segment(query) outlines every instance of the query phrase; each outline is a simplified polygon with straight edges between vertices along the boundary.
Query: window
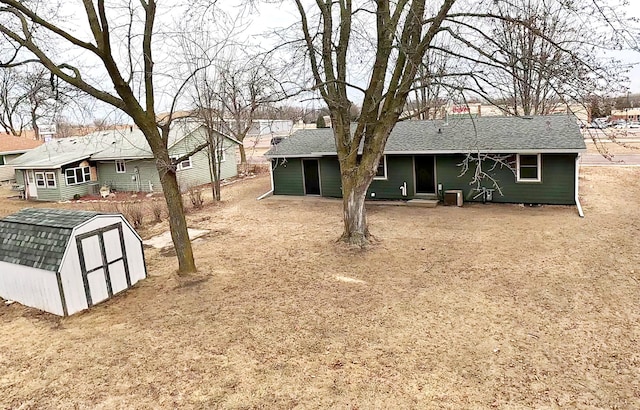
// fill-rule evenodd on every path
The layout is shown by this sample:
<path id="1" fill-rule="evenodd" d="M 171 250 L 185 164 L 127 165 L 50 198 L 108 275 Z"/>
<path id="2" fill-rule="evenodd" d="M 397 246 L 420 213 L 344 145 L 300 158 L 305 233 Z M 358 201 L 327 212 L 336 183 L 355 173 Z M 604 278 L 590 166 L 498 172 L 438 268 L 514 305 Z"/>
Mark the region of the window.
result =
<path id="1" fill-rule="evenodd" d="M 125 161 L 123 160 L 117 160 L 115 161 L 116 173 L 124 173 L 126 172 L 126 168 Z"/>
<path id="2" fill-rule="evenodd" d="M 90 181 L 91 177 L 90 166 L 85 167 L 69 168 L 65 170 L 65 174 L 67 185 L 74 185 L 84 183 Z"/>
<path id="3" fill-rule="evenodd" d="M 541 182 L 541 158 L 540 154 L 526 155 L 517 154 L 517 182 Z"/>
<path id="4" fill-rule="evenodd" d="M 35 173 L 36 185 L 38 187 L 44 188 L 46 185 L 45 180 L 44 173 L 40 172 L 36 172 L 38 173 Z"/>
<path id="5" fill-rule="evenodd" d="M 54 172 L 35 172 L 35 178 L 36 186 L 40 188 L 56 188 L 56 181 Z"/>
<path id="6" fill-rule="evenodd" d="M 387 180 L 387 176 L 386 155 L 383 155 L 380 160 L 377 170 L 376 174 L 374 177 L 375 180 Z"/>
<path id="7" fill-rule="evenodd" d="M 176 168 L 177 171 L 188 169 L 192 168 L 192 157 L 189 157 L 189 158 L 179 163 L 177 163 Z M 174 159 L 177 159 L 179 157 L 174 157 Z"/>
<path id="8" fill-rule="evenodd" d="M 5 157 L 2 155 L 0 155 L 0 165 L 6 165 L 5 162 Z"/>
<path id="9" fill-rule="evenodd" d="M 223 147 L 225 146 L 220 146 L 216 147 L 216 160 L 219 160 L 219 162 L 224 162 L 226 159 L 226 149 Z"/>
<path id="10" fill-rule="evenodd" d="M 56 184 L 55 173 L 53 172 L 46 172 L 45 175 L 46 182 L 47 186 L 47 188 L 56 188 Z"/>

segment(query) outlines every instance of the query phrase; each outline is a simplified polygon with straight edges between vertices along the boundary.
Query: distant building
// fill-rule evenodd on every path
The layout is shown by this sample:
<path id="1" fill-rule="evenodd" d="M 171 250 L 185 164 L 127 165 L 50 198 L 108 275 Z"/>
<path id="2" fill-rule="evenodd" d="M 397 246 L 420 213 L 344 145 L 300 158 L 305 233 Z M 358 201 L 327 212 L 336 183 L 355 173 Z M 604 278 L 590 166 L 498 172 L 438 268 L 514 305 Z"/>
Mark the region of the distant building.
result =
<path id="1" fill-rule="evenodd" d="M 636 122 L 640 120 L 640 108 L 625 108 L 627 109 L 616 110 L 612 110 L 610 118 L 611 121 L 619 120 L 632 121 Z"/>

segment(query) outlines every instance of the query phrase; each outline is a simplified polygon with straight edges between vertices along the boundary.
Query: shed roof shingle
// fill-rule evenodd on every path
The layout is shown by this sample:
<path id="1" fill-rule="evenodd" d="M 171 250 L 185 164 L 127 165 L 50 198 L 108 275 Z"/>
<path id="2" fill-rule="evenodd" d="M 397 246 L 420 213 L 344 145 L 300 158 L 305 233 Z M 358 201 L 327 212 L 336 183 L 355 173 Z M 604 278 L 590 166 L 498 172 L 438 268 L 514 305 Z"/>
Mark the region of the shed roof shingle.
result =
<path id="1" fill-rule="evenodd" d="M 385 148 L 385 154 L 445 152 L 501 152 L 508 153 L 551 150 L 564 151 L 580 151 L 586 148 L 578 126 L 573 118 L 568 116 L 552 115 L 529 117 L 482 117 L 473 119 L 465 118 L 450 119 L 448 123 L 441 121 L 405 121 L 397 123 L 392 131 Z M 291 157 L 307 155 L 328 155 L 336 153 L 332 129 L 310 129 L 297 131 L 294 135 L 271 148 L 265 155 L 269 157 Z"/>
<path id="2" fill-rule="evenodd" d="M 54 209 L 27 208 L 0 220 L 0 261 L 51 271 L 57 271 L 61 262 L 68 242 L 71 238 L 71 234 L 74 227 L 95 217 L 97 212 Z"/>

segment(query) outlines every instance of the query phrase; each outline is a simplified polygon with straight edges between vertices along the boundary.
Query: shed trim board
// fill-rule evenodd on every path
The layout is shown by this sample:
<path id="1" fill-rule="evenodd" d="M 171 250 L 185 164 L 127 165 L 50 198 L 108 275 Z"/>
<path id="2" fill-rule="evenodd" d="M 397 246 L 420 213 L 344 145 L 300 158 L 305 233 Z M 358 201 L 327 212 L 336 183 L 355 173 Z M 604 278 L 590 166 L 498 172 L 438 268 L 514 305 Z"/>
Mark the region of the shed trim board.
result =
<path id="1" fill-rule="evenodd" d="M 63 286 L 62 281 L 60 270 L 56 270 L 56 280 L 58 285 L 58 289 L 62 306 L 63 312 L 63 316 L 68 316 L 68 312 L 66 300 Z"/>

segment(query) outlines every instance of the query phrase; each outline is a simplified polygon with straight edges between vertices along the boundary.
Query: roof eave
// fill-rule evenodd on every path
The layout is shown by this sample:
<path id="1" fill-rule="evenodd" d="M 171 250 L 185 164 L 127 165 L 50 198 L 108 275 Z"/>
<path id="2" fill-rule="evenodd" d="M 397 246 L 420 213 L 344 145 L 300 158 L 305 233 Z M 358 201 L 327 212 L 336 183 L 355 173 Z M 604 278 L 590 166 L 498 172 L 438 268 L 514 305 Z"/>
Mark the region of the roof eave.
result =
<path id="1" fill-rule="evenodd" d="M 559 153 L 576 154 L 586 152 L 586 148 L 579 148 L 563 149 L 559 148 L 557 149 L 521 149 L 485 150 L 434 150 L 412 151 L 385 151 L 383 155 L 436 155 L 459 154 L 465 154 L 478 152 L 486 154 L 532 154 Z M 274 154 L 264 155 L 267 159 L 284 158 L 316 158 L 326 156 L 336 156 L 337 152 L 313 152 L 315 153 L 303 154 Z"/>

